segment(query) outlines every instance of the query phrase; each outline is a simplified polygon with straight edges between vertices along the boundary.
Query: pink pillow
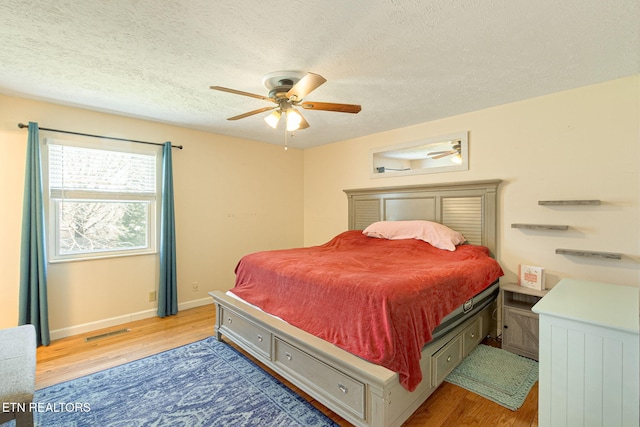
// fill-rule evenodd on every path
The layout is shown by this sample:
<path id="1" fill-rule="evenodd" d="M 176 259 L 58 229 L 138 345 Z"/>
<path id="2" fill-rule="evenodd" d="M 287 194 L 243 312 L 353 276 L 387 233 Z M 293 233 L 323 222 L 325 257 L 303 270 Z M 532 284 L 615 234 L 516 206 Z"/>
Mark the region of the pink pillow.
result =
<path id="1" fill-rule="evenodd" d="M 411 239 L 423 240 L 437 248 L 451 251 L 455 251 L 455 246 L 463 243 L 467 240 L 462 234 L 451 229 L 441 224 L 435 222 L 419 220 L 410 220 L 406 221 L 382 221 L 376 222 L 370 225 L 363 230 L 363 234 L 370 237 L 390 239 L 390 240 Z"/>

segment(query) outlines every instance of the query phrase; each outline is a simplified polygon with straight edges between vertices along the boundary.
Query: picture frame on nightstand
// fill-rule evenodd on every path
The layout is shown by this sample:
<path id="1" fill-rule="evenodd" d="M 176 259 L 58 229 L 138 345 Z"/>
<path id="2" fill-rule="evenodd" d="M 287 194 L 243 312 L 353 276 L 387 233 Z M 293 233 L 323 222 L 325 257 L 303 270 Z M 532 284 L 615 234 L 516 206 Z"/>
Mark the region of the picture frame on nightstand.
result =
<path id="1" fill-rule="evenodd" d="M 527 265 L 519 264 L 518 284 L 521 286 L 533 289 L 540 290 L 545 290 L 544 275 L 544 268 L 542 267 Z"/>

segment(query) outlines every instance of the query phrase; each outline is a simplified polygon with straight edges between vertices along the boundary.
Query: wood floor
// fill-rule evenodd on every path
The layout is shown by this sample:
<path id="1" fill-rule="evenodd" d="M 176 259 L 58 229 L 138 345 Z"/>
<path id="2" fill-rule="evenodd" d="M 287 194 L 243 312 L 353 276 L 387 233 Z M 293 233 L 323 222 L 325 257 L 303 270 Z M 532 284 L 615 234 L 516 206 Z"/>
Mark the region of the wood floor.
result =
<path id="1" fill-rule="evenodd" d="M 214 331 L 215 310 L 212 304 L 179 312 L 177 315 L 164 318 L 150 318 L 89 333 L 53 341 L 50 346 L 37 348 L 36 389 L 42 388 L 135 360 L 212 336 Z M 480 426 L 537 427 L 538 385 L 534 386 L 521 408 L 514 412 L 449 383 L 443 383 L 403 426 L 408 427 L 426 426 L 430 427 L 461 426 L 476 427 Z M 342 426 L 351 425 L 316 401 L 271 371 L 283 382 L 298 392 L 324 413 Z M 124 328 L 131 331 L 85 342 L 87 337 L 120 330 Z"/>

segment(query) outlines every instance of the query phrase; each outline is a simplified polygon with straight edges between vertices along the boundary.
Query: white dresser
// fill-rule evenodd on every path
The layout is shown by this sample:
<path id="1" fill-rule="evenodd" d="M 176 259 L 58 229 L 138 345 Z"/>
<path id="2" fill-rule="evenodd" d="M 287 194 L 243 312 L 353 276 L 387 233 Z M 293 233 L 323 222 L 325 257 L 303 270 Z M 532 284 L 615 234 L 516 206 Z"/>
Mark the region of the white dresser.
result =
<path id="1" fill-rule="evenodd" d="M 531 309 L 539 315 L 539 426 L 544 427 L 569 426 L 638 427 L 640 423 L 639 413 L 640 395 L 639 288 L 569 279 L 562 279 L 551 291 Z"/>

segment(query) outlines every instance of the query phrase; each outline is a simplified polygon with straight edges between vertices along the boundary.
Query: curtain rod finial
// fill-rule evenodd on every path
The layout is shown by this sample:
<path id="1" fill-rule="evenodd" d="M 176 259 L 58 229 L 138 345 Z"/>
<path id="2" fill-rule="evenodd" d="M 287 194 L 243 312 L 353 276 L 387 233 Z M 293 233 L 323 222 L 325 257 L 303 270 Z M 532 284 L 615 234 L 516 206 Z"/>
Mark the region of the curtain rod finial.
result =
<path id="1" fill-rule="evenodd" d="M 22 129 L 23 128 L 25 128 L 29 126 L 22 123 L 18 123 L 18 127 Z"/>

